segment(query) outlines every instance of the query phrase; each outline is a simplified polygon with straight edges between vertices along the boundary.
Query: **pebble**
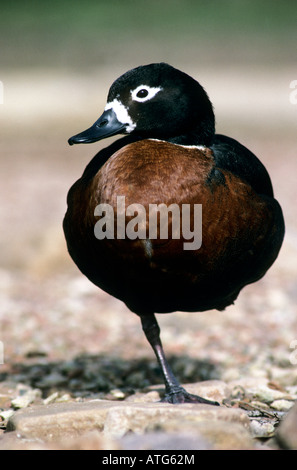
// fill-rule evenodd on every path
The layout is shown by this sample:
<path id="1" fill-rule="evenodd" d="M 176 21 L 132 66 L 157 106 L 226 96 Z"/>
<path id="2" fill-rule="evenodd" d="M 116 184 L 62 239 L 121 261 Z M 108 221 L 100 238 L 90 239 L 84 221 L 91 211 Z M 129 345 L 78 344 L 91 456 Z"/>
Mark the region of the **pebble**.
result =
<path id="1" fill-rule="evenodd" d="M 138 392 L 128 397 L 127 396 L 126 402 L 142 403 L 151 402 L 158 402 L 160 399 L 160 394 L 159 392 L 155 390 L 156 391 L 151 391 L 146 393 Z"/>
<path id="2" fill-rule="evenodd" d="M 275 427 L 274 426 L 271 422 L 260 420 L 251 420 L 250 424 L 250 428 L 252 437 L 257 438 L 265 438 L 267 439 L 273 436 L 274 436 L 275 431 Z"/>
<path id="3" fill-rule="evenodd" d="M 283 392 L 269 388 L 268 386 L 261 386 L 256 389 L 252 389 L 251 388 L 250 393 L 252 393 L 254 398 L 259 401 L 267 404 L 271 404 L 273 402 L 277 400 L 281 400 L 286 394 Z"/>
<path id="4" fill-rule="evenodd" d="M 6 410 L 0 411 L 0 419 L 1 417 L 3 421 L 7 423 L 8 419 L 11 418 L 12 415 L 13 417 L 14 411 L 10 409 L 8 410 Z"/>
<path id="5" fill-rule="evenodd" d="M 22 393 L 11 401 L 11 404 L 14 409 L 26 408 L 27 407 L 34 402 L 38 401 L 41 397 L 41 391 L 38 389 L 31 389 L 27 390 L 23 390 L 23 393 Z"/>
<path id="6" fill-rule="evenodd" d="M 110 394 L 113 398 L 118 399 L 124 399 L 126 395 L 125 394 L 122 390 L 118 389 L 114 389 L 110 391 Z"/>
<path id="7" fill-rule="evenodd" d="M 47 405 L 51 403 L 58 403 L 71 401 L 72 399 L 71 395 L 67 393 L 63 394 L 62 394 L 59 392 L 54 392 L 45 399 L 43 401 L 44 404 Z"/>
<path id="8" fill-rule="evenodd" d="M 273 401 L 270 405 L 270 407 L 276 410 L 281 411 L 288 411 L 293 407 L 294 403 L 295 402 L 283 399 Z"/>

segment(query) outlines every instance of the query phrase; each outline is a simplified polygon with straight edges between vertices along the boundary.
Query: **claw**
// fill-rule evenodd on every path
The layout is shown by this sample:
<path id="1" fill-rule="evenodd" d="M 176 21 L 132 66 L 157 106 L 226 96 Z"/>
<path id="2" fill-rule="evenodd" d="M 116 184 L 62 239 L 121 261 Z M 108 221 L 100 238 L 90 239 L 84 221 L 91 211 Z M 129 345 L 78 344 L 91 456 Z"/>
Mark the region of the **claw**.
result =
<path id="1" fill-rule="evenodd" d="M 221 406 L 218 402 L 205 399 L 199 396 L 188 393 L 184 388 L 180 387 L 178 389 L 174 389 L 171 391 L 166 393 L 161 402 L 166 403 L 175 404 L 192 403 L 196 403 L 206 404 L 214 406 Z"/>

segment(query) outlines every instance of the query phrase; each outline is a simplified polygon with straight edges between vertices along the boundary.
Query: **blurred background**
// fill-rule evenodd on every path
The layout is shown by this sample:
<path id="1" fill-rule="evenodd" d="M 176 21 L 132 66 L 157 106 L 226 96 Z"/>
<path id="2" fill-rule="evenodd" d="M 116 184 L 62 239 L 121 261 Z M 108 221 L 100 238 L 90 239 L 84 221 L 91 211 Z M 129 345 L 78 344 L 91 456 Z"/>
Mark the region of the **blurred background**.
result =
<path id="1" fill-rule="evenodd" d="M 205 87 L 215 108 L 217 132 L 231 136 L 245 145 L 261 159 L 271 175 L 276 197 L 282 205 L 287 225 L 286 239 L 279 258 L 263 280 L 244 289 L 236 304 L 223 313 L 214 312 L 199 314 L 178 313 L 159 317 L 165 347 L 169 355 L 213 364 L 215 375 L 202 374 L 193 367 L 184 380 L 196 380 L 214 377 L 230 380 L 246 373 L 277 378 L 287 367 L 297 384 L 296 366 L 290 363 L 291 341 L 297 339 L 296 289 L 297 220 L 296 216 L 297 184 L 296 139 L 297 105 L 290 102 L 290 83 L 296 79 L 297 3 L 287 0 L 149 0 L 108 0 L 54 0 L 50 2 L 15 0 L 1 5 L 0 28 L 0 80 L 3 85 L 3 102 L 0 106 L 0 216 L 0 339 L 4 344 L 4 364 L 0 366 L 0 378 L 13 373 L 16 364 L 41 360 L 51 362 L 69 361 L 81 354 L 120 359 L 154 358 L 142 334 L 138 318 L 127 310 L 124 305 L 95 288 L 79 272 L 68 256 L 61 227 L 69 187 L 78 178 L 93 155 L 113 139 L 86 146 L 69 147 L 66 139 L 90 126 L 102 112 L 110 85 L 119 75 L 136 66 L 153 62 L 165 61 L 191 75 Z"/>

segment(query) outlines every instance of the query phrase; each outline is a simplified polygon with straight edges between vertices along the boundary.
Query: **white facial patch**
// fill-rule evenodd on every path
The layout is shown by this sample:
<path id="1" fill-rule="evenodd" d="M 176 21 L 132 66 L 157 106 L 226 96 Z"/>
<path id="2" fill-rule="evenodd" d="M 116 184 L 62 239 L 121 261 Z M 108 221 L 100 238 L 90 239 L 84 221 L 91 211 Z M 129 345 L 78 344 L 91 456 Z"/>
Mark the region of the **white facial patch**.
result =
<path id="1" fill-rule="evenodd" d="M 147 85 L 141 85 L 136 88 L 137 89 L 131 90 L 131 96 L 134 101 L 143 102 L 147 101 L 153 98 L 158 92 L 162 90 L 162 88 L 160 87 L 150 87 Z"/>
<path id="2" fill-rule="evenodd" d="M 133 131 L 133 130 L 136 126 L 136 125 L 132 120 L 129 114 L 127 109 L 119 100 L 115 99 L 112 102 L 108 103 L 105 107 L 105 111 L 112 109 L 116 115 L 118 121 L 123 124 L 126 124 L 126 130 L 128 133 Z"/>

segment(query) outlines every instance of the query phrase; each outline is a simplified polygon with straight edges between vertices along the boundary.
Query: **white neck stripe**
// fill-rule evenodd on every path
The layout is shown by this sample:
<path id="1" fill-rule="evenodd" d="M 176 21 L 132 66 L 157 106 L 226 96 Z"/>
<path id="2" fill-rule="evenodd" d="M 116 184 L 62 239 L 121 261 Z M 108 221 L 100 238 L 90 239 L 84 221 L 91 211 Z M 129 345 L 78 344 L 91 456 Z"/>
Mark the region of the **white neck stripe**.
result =
<path id="1" fill-rule="evenodd" d="M 205 150 L 207 147 L 203 145 L 188 145 L 178 144 L 171 142 L 170 142 L 160 139 L 151 138 L 147 140 L 150 140 L 164 142 L 171 143 L 169 144 L 175 145 L 186 148 L 192 149 Z"/>

